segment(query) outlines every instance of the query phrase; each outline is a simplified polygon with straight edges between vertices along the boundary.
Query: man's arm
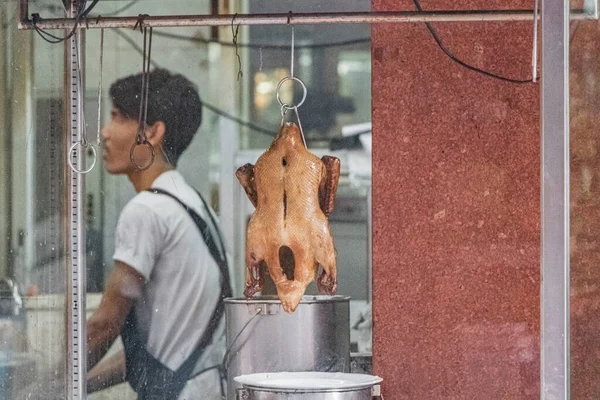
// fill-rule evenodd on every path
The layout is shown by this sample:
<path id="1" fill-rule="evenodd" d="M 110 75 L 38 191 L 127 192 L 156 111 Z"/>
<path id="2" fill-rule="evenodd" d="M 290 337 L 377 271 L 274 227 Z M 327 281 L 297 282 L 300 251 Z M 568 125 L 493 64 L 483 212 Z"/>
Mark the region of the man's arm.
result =
<path id="1" fill-rule="evenodd" d="M 120 350 L 120 351 L 97 365 L 89 371 L 87 383 L 87 394 L 102 390 L 114 385 L 119 384 L 125 381 L 126 374 L 125 361 L 125 355 L 124 350 Z"/>
<path id="2" fill-rule="evenodd" d="M 88 363 L 88 371 L 100 361 L 114 341 L 119 336 L 127 316 L 131 309 L 135 300 L 140 296 L 144 281 L 144 277 L 132 267 L 124 263 L 117 261 L 115 267 L 110 275 L 99 307 L 89 319 L 87 325 Z"/>

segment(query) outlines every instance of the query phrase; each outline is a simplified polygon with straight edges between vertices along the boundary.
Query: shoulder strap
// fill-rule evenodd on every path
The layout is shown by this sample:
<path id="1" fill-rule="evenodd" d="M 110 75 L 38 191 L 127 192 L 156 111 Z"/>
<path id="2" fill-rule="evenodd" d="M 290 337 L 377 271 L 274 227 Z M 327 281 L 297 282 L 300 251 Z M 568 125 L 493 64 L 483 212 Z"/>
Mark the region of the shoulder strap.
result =
<path id="1" fill-rule="evenodd" d="M 224 313 L 224 306 L 223 299 L 232 296 L 232 290 L 230 284 L 230 278 L 225 246 L 219 231 L 219 227 L 213 217 L 208 205 L 202 196 L 197 192 L 205 207 L 213 225 L 218 237 L 221 249 L 218 249 L 217 242 L 214 238 L 212 232 L 200 215 L 172 194 L 164 190 L 155 188 L 146 190 L 152 193 L 165 195 L 170 197 L 179 203 L 189 214 L 198 228 L 211 254 L 218 266 L 222 275 L 221 284 L 221 291 L 218 303 L 212 315 L 207 328 L 197 346 L 187 359 L 175 373 L 186 380 L 187 380 L 191 374 L 198 360 L 206 347 L 210 344 L 221 319 Z"/>

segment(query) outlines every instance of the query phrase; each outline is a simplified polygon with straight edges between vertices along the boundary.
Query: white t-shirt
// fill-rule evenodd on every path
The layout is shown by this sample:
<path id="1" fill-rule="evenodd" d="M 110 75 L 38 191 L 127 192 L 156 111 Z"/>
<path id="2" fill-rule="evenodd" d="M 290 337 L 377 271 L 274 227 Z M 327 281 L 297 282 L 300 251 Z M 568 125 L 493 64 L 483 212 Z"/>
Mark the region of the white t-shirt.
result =
<path id="1" fill-rule="evenodd" d="M 136 306 L 137 325 L 147 340 L 147 351 L 172 371 L 176 371 L 192 352 L 201 338 L 215 308 L 220 294 L 220 271 L 193 220 L 183 206 L 169 196 L 140 191 L 124 208 L 120 216 L 116 232 L 116 248 L 113 258 L 130 266 L 143 275 L 146 280 L 141 297 Z M 171 170 L 160 175 L 153 183 L 152 187 L 162 189 L 174 195 L 199 214 L 210 228 L 215 229 L 199 196 L 177 171 Z M 200 363 L 205 367 L 220 363 L 223 351 L 224 323 L 224 317 L 216 335 L 218 339 L 205 352 Z"/>

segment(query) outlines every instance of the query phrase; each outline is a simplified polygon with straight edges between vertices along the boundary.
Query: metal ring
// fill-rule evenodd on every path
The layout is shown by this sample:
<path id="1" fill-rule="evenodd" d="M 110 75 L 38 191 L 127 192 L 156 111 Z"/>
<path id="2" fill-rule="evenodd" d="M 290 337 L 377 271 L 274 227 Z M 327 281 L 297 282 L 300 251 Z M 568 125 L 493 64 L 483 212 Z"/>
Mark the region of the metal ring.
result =
<path id="1" fill-rule="evenodd" d="M 88 143 L 83 143 L 80 141 L 76 141 L 78 142 L 73 143 L 69 150 L 67 160 L 69 166 L 73 172 L 80 174 L 87 174 L 93 169 L 96 164 L 97 160 L 97 153 L 96 149 L 92 144 Z M 93 156 L 93 160 L 92 165 L 88 168 L 84 170 L 80 170 L 76 168 L 73 164 L 72 159 L 72 154 L 74 153 L 75 149 L 78 145 L 82 147 L 82 150 L 84 150 L 91 146 Z"/>
<path id="2" fill-rule="evenodd" d="M 287 113 L 287 111 L 292 109 L 295 107 L 292 107 L 284 103 L 281 107 L 281 114 L 282 118 L 285 118 L 285 116 Z"/>
<path id="3" fill-rule="evenodd" d="M 282 79 L 277 86 L 276 93 L 277 100 L 279 103 L 281 105 L 287 109 L 292 109 L 296 107 L 300 107 L 304 102 L 306 98 L 307 94 L 307 89 L 305 85 L 299 78 L 295 77 L 289 77 L 289 76 Z M 300 83 L 302 87 L 303 91 L 303 95 L 301 101 L 296 105 L 295 106 L 287 104 L 282 102 L 280 98 L 280 88 L 282 84 L 289 80 L 296 81 Z"/>
<path id="4" fill-rule="evenodd" d="M 148 169 L 153 163 L 155 159 L 155 152 L 154 148 L 150 142 L 148 140 L 144 139 L 144 140 L 140 142 L 136 141 L 133 145 L 130 152 L 130 159 L 133 165 L 140 171 L 144 171 Z M 138 165 L 135 161 L 134 152 L 135 148 L 139 145 L 144 145 L 148 146 L 150 150 L 151 158 L 150 162 L 146 166 L 142 166 Z"/>

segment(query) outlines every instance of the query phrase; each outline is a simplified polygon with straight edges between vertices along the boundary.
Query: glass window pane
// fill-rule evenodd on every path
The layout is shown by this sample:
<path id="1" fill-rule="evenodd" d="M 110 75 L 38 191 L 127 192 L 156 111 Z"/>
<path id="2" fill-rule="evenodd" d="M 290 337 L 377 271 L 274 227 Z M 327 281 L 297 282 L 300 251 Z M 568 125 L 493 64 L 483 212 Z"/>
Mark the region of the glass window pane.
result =
<path id="1" fill-rule="evenodd" d="M 0 380 L 0 398 L 11 399 L 65 398 L 65 235 L 64 126 L 63 45 L 47 46 L 33 31 L 17 31 L 17 2 L 8 1 L 0 3 L 0 238 Z"/>
<path id="2" fill-rule="evenodd" d="M 84 219 L 89 359 L 103 358 L 88 374 L 91 399 L 135 399 L 134 382 L 122 383 L 123 352 L 122 327 L 133 321 L 149 355 L 173 371 L 183 364 L 213 319 L 213 307 L 204 303 L 219 296 L 219 273 L 212 253 L 195 243 L 185 249 L 189 258 L 203 259 L 203 267 L 182 275 L 187 256 L 178 250 L 187 237 L 177 224 L 186 222 L 201 241 L 200 233 L 175 202 L 160 208 L 157 194 L 135 193 L 148 186 L 127 169 L 119 169 L 117 158 L 130 167 L 131 133 L 137 134 L 144 35 L 133 29 L 105 29 L 102 67 L 100 71 L 100 29 L 80 30 L 82 42 L 83 98 L 86 140 L 94 146 L 99 132 L 98 163 L 85 178 L 84 200 L 79 217 Z M 0 187 L 0 298 L 0 398 L 65 398 L 67 380 L 66 277 L 70 218 L 67 202 L 68 99 L 71 94 L 65 86 L 65 44 L 49 44 L 36 32 L 16 30 L 17 1 L 0 3 Z M 146 139 L 192 130 L 193 138 L 172 171 L 163 172 L 152 183 L 161 182 L 202 210 L 206 210 L 191 188 L 197 189 L 218 218 L 231 264 L 233 296 L 244 297 L 246 224 L 254 209 L 234 176 L 237 168 L 256 159 L 270 144 L 279 129 L 282 115 L 274 90 L 280 80 L 291 72 L 291 30 L 289 26 L 241 27 L 234 41 L 235 27 L 154 28 L 152 38 L 152 70 L 165 69 L 170 73 L 151 74 Z M 338 294 L 350 296 L 351 351 L 361 353 L 354 366 L 370 371 L 370 272 L 371 98 L 370 26 L 358 25 L 296 26 L 294 73 L 307 87 L 307 100 L 298 110 L 309 149 L 320 157 L 326 153 L 342 159 L 342 170 L 335 209 L 328 220 L 338 253 Z M 100 1 L 88 15 L 170 15 L 226 13 L 369 11 L 371 1 L 355 0 L 333 5 L 307 2 L 240 1 L 225 8 L 189 0 L 172 1 Z M 186 383 L 181 395 L 205 399 L 220 398 L 221 386 L 215 368 Z M 194 372 L 223 363 L 225 328 L 221 322 L 213 336 L 214 340 L 194 367 Z M 48 1 L 31 3 L 29 12 L 48 18 L 66 15 L 61 2 Z M 180 151 L 158 140 L 155 162 L 170 161 Z M 189 109 L 189 97 L 177 104 L 187 84 L 200 95 L 204 107 Z M 282 100 L 289 104 L 298 103 L 298 86 L 281 87 Z M 277 294 L 273 282 L 268 280 L 260 295 Z M 201 108 L 202 121 L 197 129 L 192 120 Z M 305 294 L 318 294 L 314 282 Z M 149 257 L 138 265 L 139 253 Z M 140 279 L 135 285 L 123 275 Z M 290 110 L 285 119 L 297 121 Z M 152 387 L 145 381 L 137 390 Z M 88 148 L 88 163 L 94 156 Z M 59 37 L 66 32 L 51 31 Z"/>

